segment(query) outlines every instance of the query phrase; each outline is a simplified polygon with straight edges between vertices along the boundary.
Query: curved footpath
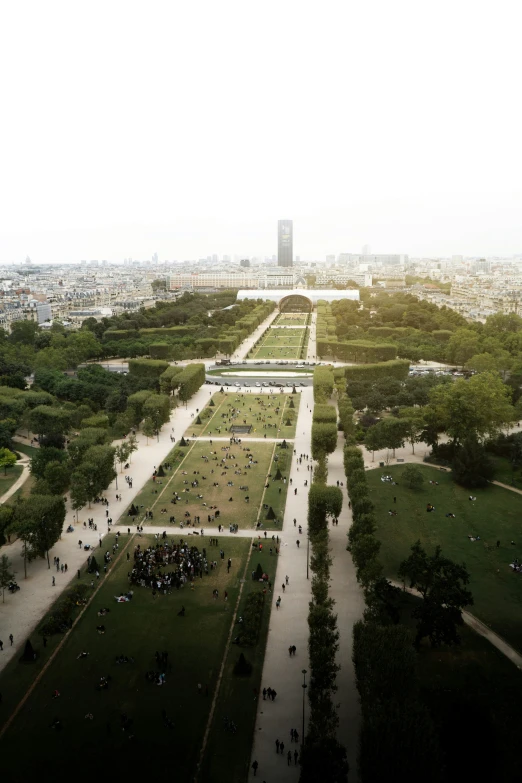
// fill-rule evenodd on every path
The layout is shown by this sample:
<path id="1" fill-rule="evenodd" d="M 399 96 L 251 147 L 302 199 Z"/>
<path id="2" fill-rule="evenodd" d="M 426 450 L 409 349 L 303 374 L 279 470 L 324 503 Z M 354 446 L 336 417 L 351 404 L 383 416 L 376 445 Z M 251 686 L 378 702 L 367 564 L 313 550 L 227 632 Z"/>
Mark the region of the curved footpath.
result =
<path id="1" fill-rule="evenodd" d="M 0 498 L 0 505 L 5 503 L 26 481 L 30 474 L 30 462 L 29 458 L 25 456 L 19 460 L 16 464 L 21 465 L 23 469 L 22 472 L 18 478 L 13 484 Z"/>

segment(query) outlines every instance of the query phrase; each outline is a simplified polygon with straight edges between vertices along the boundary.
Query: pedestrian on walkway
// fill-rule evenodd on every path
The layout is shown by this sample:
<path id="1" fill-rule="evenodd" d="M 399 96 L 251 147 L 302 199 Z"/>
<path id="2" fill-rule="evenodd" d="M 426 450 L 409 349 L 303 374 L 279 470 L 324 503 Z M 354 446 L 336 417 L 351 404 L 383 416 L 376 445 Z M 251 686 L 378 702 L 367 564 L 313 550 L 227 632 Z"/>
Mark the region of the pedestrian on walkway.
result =
<path id="1" fill-rule="evenodd" d="M 267 689 L 265 688 L 264 687 L 262 692 L 263 696 L 263 700 L 266 700 Z"/>
<path id="2" fill-rule="evenodd" d="M 286 586 L 284 582 L 282 585 L 283 594 L 285 592 L 285 588 Z"/>
<path id="3" fill-rule="evenodd" d="M 0 651 L 3 651 L 3 642 L 4 641 L 0 640 Z"/>
<path id="4" fill-rule="evenodd" d="M 299 538 L 296 542 L 298 549 L 300 545 L 300 543 Z"/>
<path id="5" fill-rule="evenodd" d="M 280 744 L 279 739 L 276 739 L 275 743 L 276 747 L 276 753 L 279 753 L 279 748 Z"/>
<path id="6" fill-rule="evenodd" d="M 291 763 L 292 755 L 290 750 L 288 750 L 287 757 L 287 766 L 291 766 Z"/>
<path id="7" fill-rule="evenodd" d="M 286 577 L 285 575 L 285 580 L 286 584 L 288 584 L 290 580 L 287 575 Z"/>
<path id="8" fill-rule="evenodd" d="M 294 760 L 295 766 L 297 766 L 298 760 L 299 755 L 297 750 L 294 750 Z"/>
<path id="9" fill-rule="evenodd" d="M 10 642 L 10 646 L 13 646 L 13 643 L 14 639 L 13 634 L 10 634 L 9 637 Z"/>
<path id="10" fill-rule="evenodd" d="M 257 774 L 258 764 L 257 760 L 254 760 L 251 766 L 254 771 L 254 776 L 258 775 Z M 209 393 L 212 394 L 212 393 L 213 392 Z"/>
<path id="11" fill-rule="evenodd" d="M 294 495 L 297 495 L 297 488 L 295 488 L 294 491 Z"/>
<path id="12" fill-rule="evenodd" d="M 55 578 L 53 575 L 52 580 L 52 586 L 55 586 Z"/>
<path id="13" fill-rule="evenodd" d="M 294 527 L 296 527 L 296 518 L 294 518 L 293 523 L 294 523 Z"/>
<path id="14" fill-rule="evenodd" d="M 284 743 L 285 742 L 281 741 L 280 746 L 280 750 L 281 754 L 284 754 Z"/>
<path id="15" fill-rule="evenodd" d="M 297 730 L 294 729 L 294 740 L 297 744 L 299 740 L 299 735 Z"/>

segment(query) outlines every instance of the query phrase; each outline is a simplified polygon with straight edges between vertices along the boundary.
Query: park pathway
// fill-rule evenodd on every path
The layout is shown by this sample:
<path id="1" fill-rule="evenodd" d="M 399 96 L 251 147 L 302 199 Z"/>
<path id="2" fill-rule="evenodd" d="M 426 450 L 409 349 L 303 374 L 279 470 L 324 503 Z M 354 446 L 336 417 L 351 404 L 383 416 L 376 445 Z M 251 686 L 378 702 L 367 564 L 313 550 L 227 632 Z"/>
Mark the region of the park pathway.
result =
<path id="1" fill-rule="evenodd" d="M 28 456 L 24 456 L 15 464 L 22 465 L 22 472 L 18 478 L 13 484 L 0 498 L 0 505 L 5 503 L 26 481 L 30 474 L 30 460 Z"/>
<path id="2" fill-rule="evenodd" d="M 317 354 L 316 335 L 316 331 L 317 313 L 312 313 L 311 323 L 309 329 L 309 340 L 307 352 L 307 360 L 314 360 Z"/>
<path id="3" fill-rule="evenodd" d="M 295 728 L 301 737 L 303 730 L 303 669 L 309 670 L 308 651 L 308 606 L 310 599 L 310 582 L 307 578 L 307 522 L 308 488 L 303 486 L 306 479 L 309 485 L 312 473 L 307 469 L 311 465 L 311 425 L 313 402 L 313 388 L 308 386 L 302 393 L 294 444 L 295 453 L 293 457 L 290 475 L 293 485 L 289 487 L 281 536 L 282 542 L 271 599 L 274 603 L 280 594 L 282 601 L 280 610 L 272 606 L 261 687 L 275 689 L 277 693 L 275 701 L 259 699 L 254 735 L 252 759 L 257 759 L 259 766 L 257 778 L 275 783 L 281 781 L 293 783 L 299 779 L 300 766 L 287 766 L 286 754 L 288 750 L 300 750 L 300 746 L 291 742 L 290 729 Z M 284 756 L 276 753 L 275 739 L 285 742 Z M 289 645 L 296 645 L 297 655 L 290 657 L 288 651 Z M 294 517 L 304 527 L 301 535 L 293 523 Z M 299 454 L 309 454 L 310 460 L 298 463 Z M 283 594 L 282 585 L 288 574 L 289 585 Z M 254 778 L 250 768 L 249 780 Z M 307 703 L 305 720 L 308 714 Z M 300 546 L 295 543 L 299 538 Z"/>
<path id="4" fill-rule="evenodd" d="M 363 593 L 356 579 L 356 572 L 351 555 L 346 549 L 348 531 L 352 523 L 352 513 L 349 507 L 343 458 L 344 434 L 339 432 L 336 450 L 328 458 L 328 485 L 342 485 L 343 505 L 338 526 L 330 525 L 329 536 L 332 557 L 331 578 L 329 593 L 334 600 L 340 638 L 337 662 L 341 667 L 337 675 L 338 690 L 334 700 L 339 704 L 338 711 L 339 720 L 338 741 L 346 747 L 348 761 L 350 769 L 349 776 L 350 783 L 357 783 L 358 778 L 357 761 L 360 723 L 361 719 L 359 697 L 356 686 L 355 674 L 352 658 L 354 623 L 362 618 L 365 607 Z"/>
<path id="5" fill-rule="evenodd" d="M 5 603 L 0 603 L 0 640 L 4 641 L 4 649 L 0 653 L 0 670 L 17 654 L 41 618 L 60 594 L 76 576 L 77 569 L 84 568 L 88 553 L 79 547 L 78 541 L 97 547 L 108 532 L 107 519 L 104 506 L 93 503 L 91 508 L 86 507 L 79 512 L 79 525 L 68 498 L 66 506 L 66 517 L 62 536 L 50 553 L 60 558 L 60 562 L 68 565 L 68 572 L 64 574 L 52 567 L 48 569 L 46 560 L 39 559 L 27 565 L 27 579 L 24 578 L 24 567 L 22 555 L 22 543 L 18 540 L 1 548 L 1 554 L 7 554 L 12 564 L 12 570 L 21 589 L 13 595 L 6 593 Z M 187 429 L 197 409 L 202 409 L 213 392 L 203 385 L 185 407 L 181 406 L 172 411 L 170 423 L 165 425 L 157 440 L 151 438 L 147 446 L 145 437 L 138 433 L 138 451 L 133 454 L 130 469 L 126 472 L 133 478 L 133 489 L 129 488 L 122 474 L 118 473 L 118 478 L 103 495 L 109 500 L 109 514 L 116 526 L 120 515 L 140 491 L 153 472 L 154 467 L 161 463 L 173 447 L 171 440 L 172 433 L 178 439 Z M 83 526 L 83 521 L 92 518 L 99 529 L 95 531 Z M 14 646 L 5 646 L 5 642 L 11 632 L 14 637 Z M 75 531 L 68 535 L 65 531 L 70 523 Z M 115 495 L 121 493 L 124 499 L 120 502 L 116 501 Z M 55 576 L 56 586 L 51 585 Z"/>
<path id="6" fill-rule="evenodd" d="M 241 343 L 231 358 L 234 360 L 246 360 L 247 356 L 254 344 L 268 328 L 279 314 L 279 310 L 276 308 L 257 328 L 254 332 Z"/>

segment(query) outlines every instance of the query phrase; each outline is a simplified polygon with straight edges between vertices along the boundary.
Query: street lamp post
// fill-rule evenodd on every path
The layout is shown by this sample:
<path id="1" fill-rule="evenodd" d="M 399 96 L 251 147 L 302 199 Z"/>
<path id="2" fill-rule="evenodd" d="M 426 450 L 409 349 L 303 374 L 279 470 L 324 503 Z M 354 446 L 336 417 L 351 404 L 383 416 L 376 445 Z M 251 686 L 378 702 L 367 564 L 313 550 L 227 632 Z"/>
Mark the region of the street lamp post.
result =
<path id="1" fill-rule="evenodd" d="M 307 670 L 303 668 L 302 672 L 303 676 L 303 682 L 302 686 L 303 690 L 303 695 L 302 718 L 302 747 L 305 743 L 305 697 L 307 686 L 306 682 L 306 678 Z"/>

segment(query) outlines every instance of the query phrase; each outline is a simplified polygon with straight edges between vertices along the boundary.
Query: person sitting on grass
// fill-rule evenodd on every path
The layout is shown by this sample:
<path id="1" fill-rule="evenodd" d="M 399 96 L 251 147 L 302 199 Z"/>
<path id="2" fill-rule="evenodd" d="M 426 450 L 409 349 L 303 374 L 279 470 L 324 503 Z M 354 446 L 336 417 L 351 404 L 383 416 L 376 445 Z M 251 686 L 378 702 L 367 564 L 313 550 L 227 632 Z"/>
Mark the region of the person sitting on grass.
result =
<path id="1" fill-rule="evenodd" d="M 86 657 L 90 654 L 82 650 L 77 657 L 77 659 L 81 659 Z"/>
<path id="2" fill-rule="evenodd" d="M 451 518 L 456 518 L 454 513 L 450 512 L 449 512 L 444 516 Z"/>
<path id="3" fill-rule="evenodd" d="M 100 635 L 104 634 L 105 632 L 105 627 L 104 625 L 100 625 L 96 627 L 96 629 Z"/>
<path id="4" fill-rule="evenodd" d="M 435 511 L 435 507 L 430 503 L 429 504 L 428 502 L 426 511 L 429 513 Z"/>

